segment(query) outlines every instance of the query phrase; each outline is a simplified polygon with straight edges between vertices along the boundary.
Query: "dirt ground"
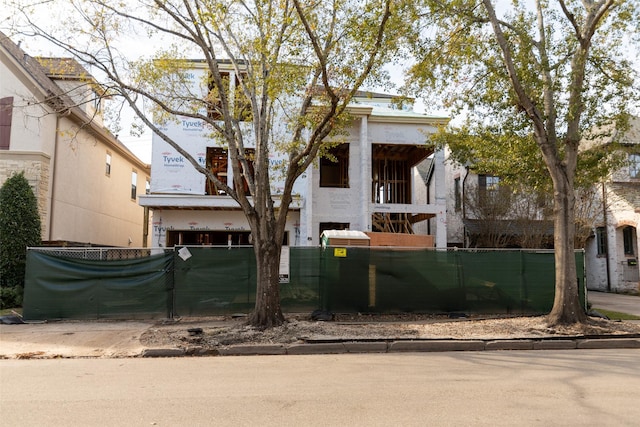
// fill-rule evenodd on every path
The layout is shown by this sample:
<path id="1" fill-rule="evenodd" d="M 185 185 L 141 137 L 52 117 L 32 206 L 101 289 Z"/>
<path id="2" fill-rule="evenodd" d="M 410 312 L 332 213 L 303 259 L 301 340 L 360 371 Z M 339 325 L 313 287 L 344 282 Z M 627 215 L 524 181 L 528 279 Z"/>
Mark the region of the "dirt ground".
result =
<path id="1" fill-rule="evenodd" d="M 453 319 L 442 316 L 404 314 L 400 315 L 337 315 L 333 321 L 312 321 L 309 315 L 289 315 L 286 325 L 262 331 L 246 325 L 244 320 L 227 318 L 180 319 L 175 322 L 155 325 L 142 334 L 140 340 L 145 347 L 171 347 L 186 348 L 196 346 L 210 349 L 239 344 L 282 344 L 342 340 L 440 339 L 482 339 L 541 338 L 553 336 L 580 336 L 630 334 L 640 334 L 640 325 L 627 322 L 617 322 L 591 317 L 587 325 L 558 328 L 550 328 L 544 316 L 528 317 L 508 317 L 492 318 L 476 317 Z"/>
<path id="2" fill-rule="evenodd" d="M 538 339 L 547 337 L 640 334 L 640 322 L 620 322 L 591 318 L 587 325 L 562 328 L 550 328 L 543 317 L 481 317 L 451 318 L 444 316 L 405 314 L 395 315 L 337 315 L 332 321 L 313 321 L 309 314 L 288 314 L 288 322 L 282 326 L 265 330 L 260 330 L 246 325 L 246 318 L 219 317 L 185 318 L 157 321 L 66 321 L 9 325 L 0 325 L 0 358 L 13 359 L 99 357 L 136 357 L 146 349 L 163 348 L 198 349 L 213 354 L 225 346 L 248 344 L 288 344 L 310 342 L 390 340 L 405 339 L 495 339 L 524 338 Z"/>

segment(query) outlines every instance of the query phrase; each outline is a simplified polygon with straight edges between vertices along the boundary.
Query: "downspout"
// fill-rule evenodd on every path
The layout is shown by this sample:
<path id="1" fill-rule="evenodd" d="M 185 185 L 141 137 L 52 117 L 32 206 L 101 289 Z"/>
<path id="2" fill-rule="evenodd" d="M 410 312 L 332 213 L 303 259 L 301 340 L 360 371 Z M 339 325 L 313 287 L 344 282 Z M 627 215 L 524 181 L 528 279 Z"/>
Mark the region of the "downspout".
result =
<path id="1" fill-rule="evenodd" d="M 607 204 L 606 189 L 605 182 L 602 182 L 602 200 L 603 216 L 605 233 L 604 234 L 605 254 L 606 272 L 607 292 L 611 292 L 610 266 L 610 259 L 608 239 L 608 227 Z"/>
<path id="2" fill-rule="evenodd" d="M 466 212 L 465 193 L 466 183 L 469 173 L 469 166 L 465 166 L 465 174 L 464 178 L 462 182 L 461 195 L 463 227 L 463 244 L 465 248 L 468 247 L 467 240 L 466 226 L 464 225 L 464 221 L 466 218 Z"/>
<path id="3" fill-rule="evenodd" d="M 57 154 L 59 143 L 59 133 L 58 129 L 60 129 L 60 119 L 56 114 L 56 123 L 54 144 L 53 151 L 53 156 L 52 163 L 49 174 L 50 180 L 50 191 L 49 204 L 48 208 L 49 212 L 48 234 L 47 238 L 48 242 L 53 240 L 52 230 L 53 230 L 54 205 L 55 187 L 55 180 L 57 168 Z"/>

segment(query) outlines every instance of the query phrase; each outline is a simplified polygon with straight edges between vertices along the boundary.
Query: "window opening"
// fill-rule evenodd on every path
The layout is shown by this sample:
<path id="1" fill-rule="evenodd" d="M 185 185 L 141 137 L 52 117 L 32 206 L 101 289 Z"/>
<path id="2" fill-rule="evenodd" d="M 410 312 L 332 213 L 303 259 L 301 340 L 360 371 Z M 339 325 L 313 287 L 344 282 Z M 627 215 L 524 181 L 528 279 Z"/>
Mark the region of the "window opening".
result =
<path id="1" fill-rule="evenodd" d="M 411 146 L 376 144 L 372 147 L 372 202 L 378 204 L 411 204 L 411 183 L 412 177 L 411 168 L 424 159 L 429 153 L 421 148 Z M 372 231 L 400 233 L 413 233 L 412 222 L 412 214 L 406 213 L 374 212 L 372 216 Z"/>
<path id="2" fill-rule="evenodd" d="M 460 179 L 458 176 L 454 181 L 454 193 L 455 211 L 460 211 L 461 209 L 461 194 Z"/>
<path id="3" fill-rule="evenodd" d="M 606 234 L 606 228 L 604 227 L 599 227 L 597 228 L 596 229 L 596 239 L 597 251 L 597 255 L 606 255 L 607 253 L 607 248 L 606 241 L 607 237 Z"/>
<path id="4" fill-rule="evenodd" d="M 233 118 L 240 121 L 252 121 L 252 113 L 250 101 L 245 95 L 241 87 L 240 81 L 234 73 L 224 72 L 220 73 L 222 77 L 225 92 L 226 92 L 229 104 L 228 108 L 232 110 Z M 223 108 L 221 99 L 218 88 L 214 86 L 213 79 L 210 76 L 208 85 L 209 93 L 207 100 L 207 111 L 208 117 L 214 120 L 223 120 Z"/>
<path id="5" fill-rule="evenodd" d="M 255 149 L 249 148 L 244 149 L 249 169 L 249 176 L 255 176 L 254 168 L 255 154 Z M 242 172 L 242 180 L 243 184 L 244 192 L 249 195 L 251 194 L 248 182 L 246 178 L 247 175 L 244 170 L 241 161 L 237 161 Z"/>
<path id="6" fill-rule="evenodd" d="M 206 167 L 217 179 L 223 183 L 227 183 L 228 154 L 227 150 L 219 147 L 207 147 L 206 162 Z M 207 179 L 205 193 L 209 195 L 226 195 L 226 191 L 222 188 L 220 188 L 215 184 L 213 180 Z"/>
<path id="7" fill-rule="evenodd" d="M 373 159 L 373 199 L 374 203 L 383 204 L 403 204 L 410 203 L 410 191 L 409 168 L 407 161 L 403 160 L 385 159 Z"/>
<path id="8" fill-rule="evenodd" d="M 193 230 L 167 230 L 167 247 L 172 247 L 178 245 L 200 245 L 223 246 L 247 246 L 252 245 L 251 231 L 236 231 L 220 230 L 216 231 L 212 230 L 205 231 Z M 283 239 L 283 245 L 289 246 L 289 232 L 286 230 Z"/>
<path id="9" fill-rule="evenodd" d="M 218 147 L 207 147 L 206 167 L 221 182 L 229 185 L 228 179 L 229 163 L 228 150 Z M 227 194 L 224 188 L 216 186 L 213 180 L 207 179 L 205 193 L 209 195 L 225 195 Z M 248 173 L 254 177 L 254 171 L 255 149 L 251 148 L 245 148 L 245 155 L 249 168 Z M 242 170 L 242 179 L 244 191 L 250 195 L 250 190 L 242 164 L 238 161 L 240 169 Z"/>
<path id="10" fill-rule="evenodd" d="M 132 171 L 131 180 L 131 198 L 132 200 L 136 200 L 137 192 L 137 173 L 136 171 Z"/>
<path id="11" fill-rule="evenodd" d="M 348 174 L 349 164 L 349 144 L 341 144 L 328 150 L 328 157 L 320 157 L 320 187 L 337 188 L 349 188 L 349 178 Z"/>
<path id="12" fill-rule="evenodd" d="M 623 233 L 624 255 L 634 255 L 635 251 L 634 250 L 634 228 L 630 226 L 623 227 Z"/>
<path id="13" fill-rule="evenodd" d="M 630 178 L 640 178 L 640 155 L 638 154 L 630 154 L 629 157 L 629 172 Z"/>
<path id="14" fill-rule="evenodd" d="M 110 177 L 111 169 L 111 163 L 112 159 L 111 154 L 107 152 L 106 155 L 106 156 L 105 174 Z"/>
<path id="15" fill-rule="evenodd" d="M 501 201 L 497 199 L 499 196 L 500 179 L 496 176 L 480 174 L 478 177 L 478 200 L 481 206 L 485 206 L 487 204 L 490 206 L 496 203 L 501 203 Z"/>

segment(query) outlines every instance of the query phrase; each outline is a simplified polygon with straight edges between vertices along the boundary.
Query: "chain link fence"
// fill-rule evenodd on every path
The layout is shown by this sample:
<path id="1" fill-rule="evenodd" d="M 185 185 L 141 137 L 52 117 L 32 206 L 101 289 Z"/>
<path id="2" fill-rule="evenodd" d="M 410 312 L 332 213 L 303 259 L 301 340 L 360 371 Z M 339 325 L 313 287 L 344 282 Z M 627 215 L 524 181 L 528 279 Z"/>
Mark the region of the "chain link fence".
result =
<path id="1" fill-rule="evenodd" d="M 33 247 L 28 249 L 57 257 L 79 259 L 97 261 L 121 260 L 138 259 L 145 258 L 154 255 L 165 253 L 173 253 L 174 249 L 158 248 L 120 248 L 98 247 Z"/>

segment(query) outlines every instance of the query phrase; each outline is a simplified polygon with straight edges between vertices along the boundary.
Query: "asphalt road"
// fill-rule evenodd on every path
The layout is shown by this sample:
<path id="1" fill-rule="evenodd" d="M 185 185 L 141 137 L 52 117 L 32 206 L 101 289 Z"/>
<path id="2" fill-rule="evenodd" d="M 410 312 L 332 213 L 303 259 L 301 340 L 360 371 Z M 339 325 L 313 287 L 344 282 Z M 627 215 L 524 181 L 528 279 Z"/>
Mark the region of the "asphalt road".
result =
<path id="1" fill-rule="evenodd" d="M 0 360 L 0 425 L 17 426 L 364 426 L 633 426 L 640 420 L 640 350 L 610 350 L 424 353 L 356 355 L 227 357 L 221 358 Z"/>

